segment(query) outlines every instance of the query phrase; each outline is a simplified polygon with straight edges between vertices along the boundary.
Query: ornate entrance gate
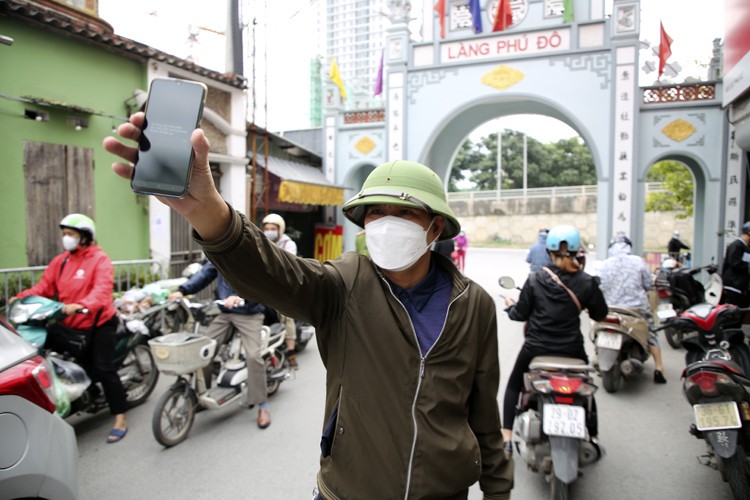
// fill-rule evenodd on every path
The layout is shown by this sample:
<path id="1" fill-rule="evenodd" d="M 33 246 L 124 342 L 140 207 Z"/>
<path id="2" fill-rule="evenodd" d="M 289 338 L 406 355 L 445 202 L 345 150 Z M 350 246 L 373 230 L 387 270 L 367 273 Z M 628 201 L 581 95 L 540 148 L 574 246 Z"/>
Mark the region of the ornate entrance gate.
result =
<path id="1" fill-rule="evenodd" d="M 447 35 L 442 39 L 433 0 L 424 0 L 423 18 L 427 20 L 421 42 L 410 41 L 407 9 L 398 9 L 404 2 L 392 2 L 392 23 L 386 41 L 385 113 L 343 111 L 337 88 L 332 83 L 327 89 L 325 161 L 327 172 L 334 172 L 336 183 L 350 188 L 348 195 L 354 195 L 371 169 L 381 162 L 405 158 L 427 164 L 446 181 L 456 152 L 469 133 L 491 119 L 516 114 L 541 114 L 560 120 L 576 130 L 592 151 L 598 178 L 598 222 L 597 249 L 605 249 L 614 232 L 623 231 L 634 236 L 642 234 L 645 176 L 652 163 L 674 158 L 688 165 L 696 180 L 694 263 L 722 258 L 724 242 L 717 234 L 737 227 L 742 215 L 745 180 L 738 159 L 733 171 L 727 172 L 727 160 L 731 158 L 730 127 L 721 108 L 721 83 L 713 82 L 670 88 L 668 92 L 639 88 L 639 1 L 615 0 L 612 16 L 605 16 L 603 0 L 575 1 L 574 19 L 564 23 L 560 0 L 513 0 L 514 18 L 510 28 L 496 33 L 473 34 L 470 16 L 466 25 L 465 1 L 447 1 L 445 20 Z M 735 175 L 738 189 L 734 206 L 716 202 L 728 198 L 728 175 Z M 496 3 L 489 0 L 481 13 L 485 26 L 492 26 Z M 353 250 L 354 226 L 347 225 L 344 248 Z"/>

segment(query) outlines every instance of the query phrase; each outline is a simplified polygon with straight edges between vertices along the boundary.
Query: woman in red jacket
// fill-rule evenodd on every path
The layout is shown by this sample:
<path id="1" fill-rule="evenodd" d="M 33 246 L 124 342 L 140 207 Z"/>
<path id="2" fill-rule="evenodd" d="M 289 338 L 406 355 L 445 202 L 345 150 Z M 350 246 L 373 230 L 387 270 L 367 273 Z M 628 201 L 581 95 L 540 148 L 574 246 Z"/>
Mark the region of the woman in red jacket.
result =
<path id="1" fill-rule="evenodd" d="M 68 214 L 60 223 L 62 234 L 62 244 L 66 251 L 52 259 L 38 283 L 26 290 L 20 292 L 12 300 L 33 295 L 56 299 L 64 304 L 63 311 L 67 316 L 62 322 L 62 328 L 51 327 L 44 347 L 53 349 L 57 339 L 65 333 L 64 327 L 80 330 L 91 330 L 92 340 L 91 345 L 83 360 L 93 368 L 93 375 L 101 382 L 110 411 L 115 417 L 114 425 L 107 439 L 109 443 L 120 441 L 128 431 L 125 413 L 127 409 L 126 393 L 114 365 L 114 352 L 118 320 L 112 299 L 113 283 L 113 267 L 110 259 L 99 246 L 95 245 L 95 225 L 93 219 L 81 214 Z M 89 309 L 90 314 L 75 314 L 79 309 Z"/>

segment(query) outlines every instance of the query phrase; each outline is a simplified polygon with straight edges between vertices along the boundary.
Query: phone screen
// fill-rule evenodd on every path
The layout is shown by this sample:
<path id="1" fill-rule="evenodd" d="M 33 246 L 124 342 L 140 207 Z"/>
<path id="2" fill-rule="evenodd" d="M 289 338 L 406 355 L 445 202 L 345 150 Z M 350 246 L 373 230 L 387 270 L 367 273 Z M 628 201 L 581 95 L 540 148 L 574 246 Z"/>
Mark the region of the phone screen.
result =
<path id="1" fill-rule="evenodd" d="M 135 164 L 131 185 L 133 191 L 142 194 L 152 194 L 173 197 L 182 197 L 186 195 L 193 161 L 193 152 L 190 137 L 194 129 L 198 127 L 202 115 L 206 92 L 206 86 L 199 82 L 167 78 L 159 78 L 152 81 L 146 106 L 144 125 L 138 147 L 138 158 Z"/>

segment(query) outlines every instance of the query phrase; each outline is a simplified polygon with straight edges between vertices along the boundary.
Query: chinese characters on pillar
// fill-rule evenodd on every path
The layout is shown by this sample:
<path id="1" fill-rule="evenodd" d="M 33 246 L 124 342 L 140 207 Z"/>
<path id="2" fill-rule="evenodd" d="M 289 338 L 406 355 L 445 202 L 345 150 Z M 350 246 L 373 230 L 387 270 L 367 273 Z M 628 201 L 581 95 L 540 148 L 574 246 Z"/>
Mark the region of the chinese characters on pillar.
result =
<path id="1" fill-rule="evenodd" d="M 742 208 L 739 202 L 741 198 L 741 186 L 743 186 L 743 178 L 741 156 L 741 150 L 734 141 L 734 127 L 730 126 L 728 131 L 729 137 L 728 143 L 727 168 L 725 203 L 724 212 L 724 229 L 727 233 L 724 239 L 724 243 L 725 247 L 732 243 L 739 234 L 738 230 L 742 223 Z"/>
<path id="2" fill-rule="evenodd" d="M 637 76 L 635 64 L 635 52 L 633 47 L 623 47 L 616 50 L 617 57 L 615 75 L 615 86 L 614 135 L 613 164 L 614 168 L 612 177 L 613 209 L 612 234 L 622 231 L 628 235 L 631 231 L 631 223 L 633 204 L 633 155 L 634 146 L 633 142 L 635 114 L 634 106 L 637 81 Z"/>
<path id="3" fill-rule="evenodd" d="M 388 105 L 387 103 L 388 116 L 386 121 L 388 128 L 387 132 L 388 150 L 388 161 L 403 159 L 405 152 L 403 151 L 404 109 L 404 73 L 393 73 L 388 75 Z"/>
<path id="4" fill-rule="evenodd" d="M 325 161 L 324 159 L 325 174 L 328 179 L 333 182 L 335 181 L 335 171 L 336 167 L 335 148 L 336 146 L 335 142 L 336 132 L 336 118 L 332 116 L 328 116 L 325 120 Z"/>

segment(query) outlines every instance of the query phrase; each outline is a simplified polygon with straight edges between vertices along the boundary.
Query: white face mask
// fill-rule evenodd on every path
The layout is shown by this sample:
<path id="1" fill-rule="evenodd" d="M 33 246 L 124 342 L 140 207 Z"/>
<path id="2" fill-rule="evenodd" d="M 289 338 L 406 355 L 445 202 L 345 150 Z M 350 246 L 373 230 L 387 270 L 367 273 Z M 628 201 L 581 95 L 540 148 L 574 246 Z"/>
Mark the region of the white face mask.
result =
<path id="1" fill-rule="evenodd" d="M 275 240 L 278 238 L 278 232 L 274 230 L 268 230 L 263 232 L 268 239 L 276 241 Z"/>
<path id="2" fill-rule="evenodd" d="M 425 230 L 417 223 L 396 216 L 385 216 L 366 224 L 365 231 L 367 248 L 373 261 L 381 268 L 392 271 L 401 271 L 408 268 L 427 252 L 433 242 L 426 242 L 428 231 L 432 224 Z"/>
<path id="3" fill-rule="evenodd" d="M 64 249 L 68 251 L 72 251 L 76 250 L 80 242 L 80 238 L 76 238 L 65 234 L 62 238 L 62 244 Z"/>

